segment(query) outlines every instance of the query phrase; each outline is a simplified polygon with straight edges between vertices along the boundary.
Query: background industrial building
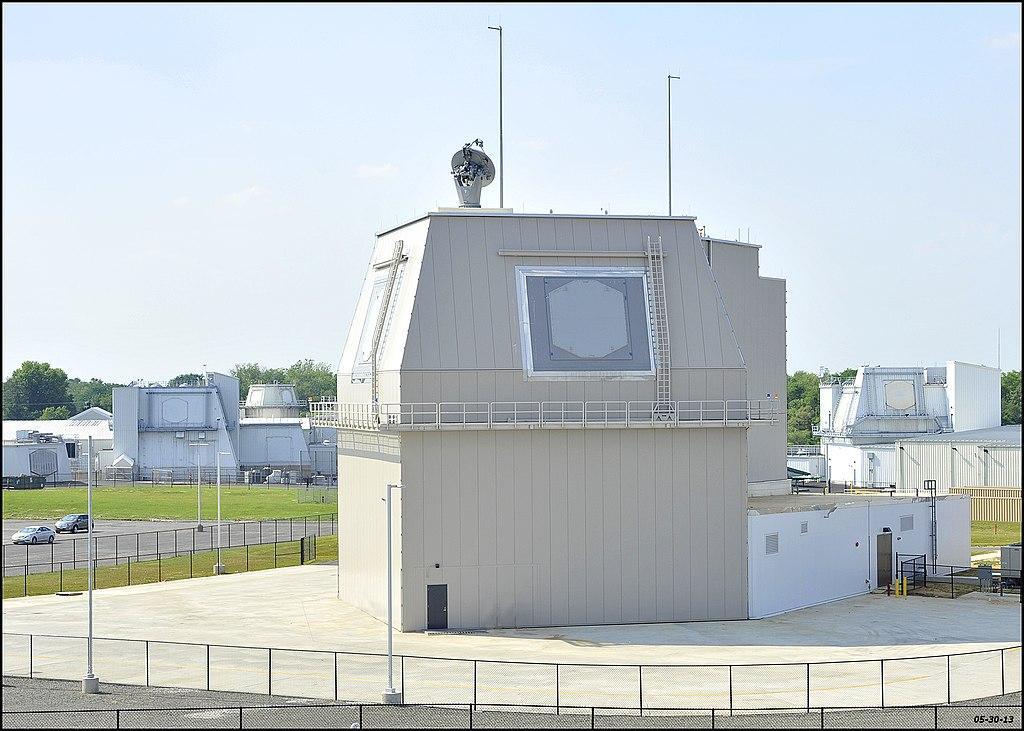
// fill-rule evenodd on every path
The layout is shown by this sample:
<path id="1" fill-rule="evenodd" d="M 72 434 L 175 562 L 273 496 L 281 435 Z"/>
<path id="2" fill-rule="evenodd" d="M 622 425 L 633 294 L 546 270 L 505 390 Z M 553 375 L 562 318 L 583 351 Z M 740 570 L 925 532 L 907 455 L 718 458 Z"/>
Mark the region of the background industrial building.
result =
<path id="1" fill-rule="evenodd" d="M 333 428 L 311 426 L 291 384 L 256 384 L 251 386 L 245 402 L 239 403 L 239 381 L 232 376 L 207 372 L 202 384 L 170 387 L 158 384 L 125 386 L 113 389 L 113 414 L 93 407 L 67 420 L 4 421 L 4 479 L 34 476 L 49 482 L 84 481 L 87 468 L 86 440 L 93 437 L 93 469 L 99 479 L 177 481 L 194 480 L 201 469 L 203 479 L 213 479 L 219 453 L 224 479 L 262 480 L 268 471 L 279 470 L 295 482 L 316 474 L 332 481 L 337 476 L 336 440 Z"/>

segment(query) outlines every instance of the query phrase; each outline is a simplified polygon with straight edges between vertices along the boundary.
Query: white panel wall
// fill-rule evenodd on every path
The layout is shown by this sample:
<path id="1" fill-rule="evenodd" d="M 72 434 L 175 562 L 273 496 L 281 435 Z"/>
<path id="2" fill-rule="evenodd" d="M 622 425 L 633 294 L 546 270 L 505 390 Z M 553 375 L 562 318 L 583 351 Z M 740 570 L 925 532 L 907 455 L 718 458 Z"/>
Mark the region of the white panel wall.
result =
<path id="1" fill-rule="evenodd" d="M 913 501 L 839 507 L 826 518 L 826 510 L 750 515 L 749 521 L 750 618 L 758 618 L 869 592 L 876 584 L 876 536 L 887 527 L 893 532 L 893 561 L 895 573 L 896 554 L 930 556 L 930 508 L 927 501 Z M 970 565 L 970 503 L 967 497 L 952 496 L 939 500 L 937 508 L 939 564 Z M 766 556 L 765 538 L 772 533 L 779 534 L 779 553 Z M 913 530 L 900 531 L 900 517 L 912 514 L 914 521 Z M 805 521 L 809 530 L 801 535 L 801 525 Z"/>
<path id="2" fill-rule="evenodd" d="M 1017 446 L 1002 446 L 963 442 L 923 442 L 907 441 L 898 443 L 897 460 L 898 492 L 912 494 L 921 489 L 925 480 L 934 479 L 939 494 L 946 494 L 950 487 L 1021 487 L 1021 448 Z"/>
<path id="3" fill-rule="evenodd" d="M 947 366 L 947 372 L 954 431 L 964 431 L 999 426 L 1001 422 L 1001 378 L 999 369 L 979 365 L 950 361 Z"/>
<path id="4" fill-rule="evenodd" d="M 339 452 L 338 524 L 339 546 L 339 598 L 380 619 L 386 619 L 387 591 L 387 561 L 385 485 L 401 483 L 401 469 L 396 457 L 386 458 L 370 458 Z M 403 562 L 401 547 L 402 526 L 401 519 L 403 494 L 396 490 L 393 495 L 393 562 L 395 599 L 394 608 L 397 626 L 402 627 L 401 569 Z"/>
<path id="5" fill-rule="evenodd" d="M 450 628 L 537 626 L 745 618 L 746 611 L 745 506 L 746 496 L 745 429 L 702 429 L 542 430 L 403 433 L 402 438 L 404 631 L 425 627 L 425 585 L 448 584 Z M 351 482 L 343 464 L 343 484 Z"/>

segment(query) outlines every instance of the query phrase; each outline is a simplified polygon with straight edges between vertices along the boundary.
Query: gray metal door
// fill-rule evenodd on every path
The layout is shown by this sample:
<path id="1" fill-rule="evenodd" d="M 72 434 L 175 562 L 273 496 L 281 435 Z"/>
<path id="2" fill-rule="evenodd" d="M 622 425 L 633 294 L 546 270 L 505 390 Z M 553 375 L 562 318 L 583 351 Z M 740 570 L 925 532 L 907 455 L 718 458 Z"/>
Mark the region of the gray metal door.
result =
<path id="1" fill-rule="evenodd" d="M 884 587 L 892 583 L 892 532 L 885 532 L 877 535 L 876 540 L 876 567 L 877 587 Z"/>
<path id="2" fill-rule="evenodd" d="M 427 629 L 432 630 L 448 629 L 447 585 L 427 585 Z"/>

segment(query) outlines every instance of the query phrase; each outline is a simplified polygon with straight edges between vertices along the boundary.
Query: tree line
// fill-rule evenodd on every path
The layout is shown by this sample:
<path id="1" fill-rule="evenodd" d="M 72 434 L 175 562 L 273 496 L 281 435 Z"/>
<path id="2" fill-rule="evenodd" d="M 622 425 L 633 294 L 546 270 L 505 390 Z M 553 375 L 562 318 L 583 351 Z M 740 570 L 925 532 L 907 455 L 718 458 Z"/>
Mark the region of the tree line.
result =
<path id="1" fill-rule="evenodd" d="M 112 412 L 112 388 L 125 385 L 93 378 L 86 381 L 76 378 L 69 378 L 64 370 L 43 362 L 25 361 L 3 382 L 2 403 L 2 415 L 5 420 L 65 419 L 94 405 Z M 304 405 L 308 399 L 332 399 L 336 397 L 336 376 L 328 364 L 305 359 L 286 367 L 264 367 L 257 363 L 239 363 L 228 372 L 240 380 L 240 396 L 244 399 L 250 385 L 257 383 L 294 383 L 298 401 Z M 195 373 L 178 374 L 167 382 L 169 386 L 198 385 L 203 382 L 203 375 Z"/>
<path id="2" fill-rule="evenodd" d="M 817 440 L 812 434 L 812 425 L 817 424 L 819 420 L 819 388 L 820 376 L 803 370 L 787 376 L 788 417 L 788 444 L 812 444 Z M 1001 376 L 1001 420 L 1004 425 L 1021 423 L 1021 370 L 1003 372 Z M 848 368 L 833 374 L 825 373 L 841 379 L 852 378 L 857 374 L 857 368 Z"/>

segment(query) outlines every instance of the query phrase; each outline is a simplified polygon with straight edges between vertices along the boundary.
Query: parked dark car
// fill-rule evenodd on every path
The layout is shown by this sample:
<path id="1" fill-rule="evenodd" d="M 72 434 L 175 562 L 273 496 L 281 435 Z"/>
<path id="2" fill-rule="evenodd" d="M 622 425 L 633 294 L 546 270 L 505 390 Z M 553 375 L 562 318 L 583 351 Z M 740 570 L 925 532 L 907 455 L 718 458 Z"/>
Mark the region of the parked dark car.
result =
<path id="1" fill-rule="evenodd" d="M 55 525 L 55 529 L 57 533 L 65 532 L 76 533 L 79 531 L 89 531 L 88 514 L 71 514 L 63 517 Z"/>

